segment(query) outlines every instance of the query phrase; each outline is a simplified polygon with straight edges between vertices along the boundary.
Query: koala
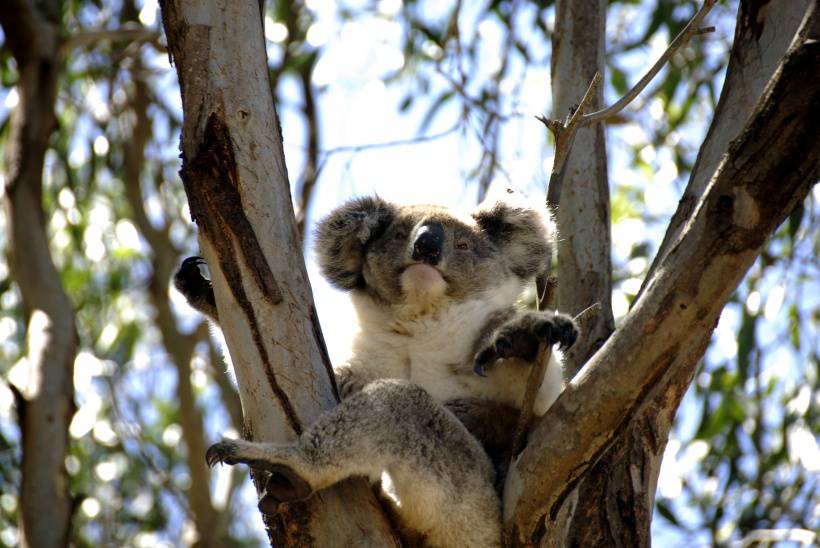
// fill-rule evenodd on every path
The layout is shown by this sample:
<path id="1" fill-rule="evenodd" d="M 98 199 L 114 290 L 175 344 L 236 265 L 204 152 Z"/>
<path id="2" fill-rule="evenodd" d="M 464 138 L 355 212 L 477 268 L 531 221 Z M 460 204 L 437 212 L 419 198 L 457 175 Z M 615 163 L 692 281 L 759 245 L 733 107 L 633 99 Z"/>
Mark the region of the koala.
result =
<path id="1" fill-rule="evenodd" d="M 495 470 L 491 457 L 502 453 L 512 431 L 492 423 L 518 414 L 530 368 L 541 344 L 571 347 L 579 333 L 573 319 L 561 313 L 522 311 L 514 306 L 526 282 L 545 269 L 551 258 L 554 229 L 547 213 L 499 201 L 464 217 L 444 207 L 428 205 L 399 206 L 373 196 L 349 201 L 320 222 L 316 231 L 316 256 L 323 275 L 337 288 L 350 292 L 359 322 L 348 359 L 334 368 L 342 403 L 322 416 L 293 443 L 259 443 L 226 439 L 210 448 L 206 456 L 209 465 L 245 463 L 285 479 L 285 487 L 269 484 L 268 494 L 279 501 L 301 498 L 351 476 L 366 476 L 380 485 L 403 531 L 412 532 L 424 546 L 501 546 L 500 500 L 494 484 Z M 211 284 L 198 271 L 199 258 L 185 259 L 174 283 L 195 307 L 217 320 Z M 534 414 L 543 415 L 562 389 L 560 351 L 555 351 L 535 400 Z M 487 414 L 487 405 L 504 411 Z"/>

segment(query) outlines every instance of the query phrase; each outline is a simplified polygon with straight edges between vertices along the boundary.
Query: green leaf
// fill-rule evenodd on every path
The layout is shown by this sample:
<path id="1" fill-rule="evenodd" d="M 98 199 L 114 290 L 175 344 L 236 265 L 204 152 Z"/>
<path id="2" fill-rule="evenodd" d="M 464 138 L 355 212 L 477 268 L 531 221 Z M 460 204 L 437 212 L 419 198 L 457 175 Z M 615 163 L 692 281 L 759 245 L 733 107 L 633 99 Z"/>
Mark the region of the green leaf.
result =
<path id="1" fill-rule="evenodd" d="M 659 499 L 656 504 L 656 508 L 659 514 L 674 525 L 680 527 L 681 525 L 671 509 L 665 502 Z"/>
<path id="2" fill-rule="evenodd" d="M 743 316 L 737 339 L 738 347 L 737 363 L 740 375 L 744 378 L 748 378 L 748 371 L 751 360 L 751 355 L 756 347 L 755 329 L 758 317 L 756 314 L 752 315 L 744 308 Z"/>
<path id="3" fill-rule="evenodd" d="M 624 95 L 628 90 L 628 86 L 625 72 L 614 66 L 610 66 L 610 81 L 612 85 L 616 92 L 620 95 Z"/>

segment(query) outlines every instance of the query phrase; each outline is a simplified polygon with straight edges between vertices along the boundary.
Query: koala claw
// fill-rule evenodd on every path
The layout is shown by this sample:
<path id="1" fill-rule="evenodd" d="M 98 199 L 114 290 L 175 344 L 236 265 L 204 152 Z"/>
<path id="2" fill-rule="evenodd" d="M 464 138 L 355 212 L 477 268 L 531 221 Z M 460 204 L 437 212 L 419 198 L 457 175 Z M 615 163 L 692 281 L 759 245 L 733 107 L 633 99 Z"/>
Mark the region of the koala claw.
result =
<path id="1" fill-rule="evenodd" d="M 558 344 L 562 349 L 566 349 L 573 345 L 578 336 L 578 330 L 574 321 L 568 316 L 558 313 L 533 313 L 522 314 L 498 328 L 491 342 L 476 354 L 474 361 L 474 371 L 481 376 L 486 376 L 486 368 L 499 359 L 512 358 L 518 358 L 530 362 L 534 361 L 537 355 L 538 347 L 542 343 L 548 345 Z"/>
<path id="2" fill-rule="evenodd" d="M 208 448 L 206 452 L 206 462 L 210 468 L 218 464 L 223 464 L 233 465 L 240 461 L 236 459 L 237 445 L 233 442 L 229 440 L 223 440 Z"/>
<path id="3" fill-rule="evenodd" d="M 194 292 L 203 290 L 199 288 L 211 288 L 211 282 L 202 275 L 199 266 L 206 264 L 204 258 L 197 256 L 193 256 L 184 259 L 180 267 L 174 276 L 174 284 L 186 297 Z"/>

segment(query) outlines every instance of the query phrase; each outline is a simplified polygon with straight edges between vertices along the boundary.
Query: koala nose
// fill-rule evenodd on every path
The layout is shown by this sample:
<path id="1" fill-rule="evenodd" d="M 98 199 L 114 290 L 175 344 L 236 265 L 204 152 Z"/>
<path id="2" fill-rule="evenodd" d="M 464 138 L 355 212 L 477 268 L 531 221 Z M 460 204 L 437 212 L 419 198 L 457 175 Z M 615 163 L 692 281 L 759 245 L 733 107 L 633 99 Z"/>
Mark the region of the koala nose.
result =
<path id="1" fill-rule="evenodd" d="M 414 243 L 412 256 L 413 260 L 420 261 L 434 265 L 439 263 L 444 237 L 444 232 L 442 227 L 437 224 L 428 224 L 422 226 L 418 232 Z"/>

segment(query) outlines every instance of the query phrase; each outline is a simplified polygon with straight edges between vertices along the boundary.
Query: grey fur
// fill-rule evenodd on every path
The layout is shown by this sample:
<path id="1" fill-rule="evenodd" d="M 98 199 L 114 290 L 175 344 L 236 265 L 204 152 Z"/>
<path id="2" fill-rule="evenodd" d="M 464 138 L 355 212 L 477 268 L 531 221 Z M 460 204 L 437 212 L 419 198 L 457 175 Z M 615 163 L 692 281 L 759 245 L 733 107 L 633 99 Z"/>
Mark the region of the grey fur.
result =
<path id="1" fill-rule="evenodd" d="M 398 499 L 392 510 L 403 526 L 423 536 L 428 546 L 498 546 L 501 540 L 500 503 L 493 487 L 493 470 L 488 453 L 497 465 L 508 460 L 509 438 L 538 343 L 571 345 L 578 333 L 573 320 L 559 313 L 519 312 L 513 305 L 525 282 L 551 261 L 552 225 L 548 217 L 530 208 L 498 203 L 462 218 L 442 206 L 398 206 L 377 198 L 362 198 L 343 205 L 321 221 L 316 232 L 316 252 L 321 270 L 333 285 L 351 292 L 361 326 L 348 361 L 334 368 L 343 402 L 333 410 L 324 414 L 292 444 L 264 444 L 226 440 L 208 450 L 208 462 L 244 462 L 290 479 L 291 488 L 273 490 L 272 497 L 284 500 L 327 486 L 352 475 L 363 475 L 377 481 L 385 471 L 390 475 Z M 560 365 L 552 364 L 536 401 L 536 412 L 542 414 L 560 390 L 560 374 L 548 375 Z M 184 279 L 175 283 L 180 289 L 205 288 L 188 264 Z M 423 234 L 436 234 L 433 247 L 419 245 Z M 194 307 L 209 300 L 201 296 L 185 294 Z"/>
<path id="2" fill-rule="evenodd" d="M 397 380 L 382 380 L 373 382 L 332 410 L 324 414 L 293 444 L 256 443 L 239 440 L 224 440 L 208 449 L 207 460 L 210 465 L 222 462 L 229 464 L 246 463 L 266 469 L 270 464 L 284 464 L 307 481 L 314 492 L 352 476 L 365 476 L 374 482 L 391 480 L 395 489 L 390 495 L 403 502 L 396 512 L 402 526 L 423 537 L 425 546 L 500 546 L 500 507 L 493 485 L 494 472 L 489 460 L 480 445 L 455 416 L 433 400 L 425 390 L 409 382 Z M 385 427 L 393 424 L 401 427 Z"/>

